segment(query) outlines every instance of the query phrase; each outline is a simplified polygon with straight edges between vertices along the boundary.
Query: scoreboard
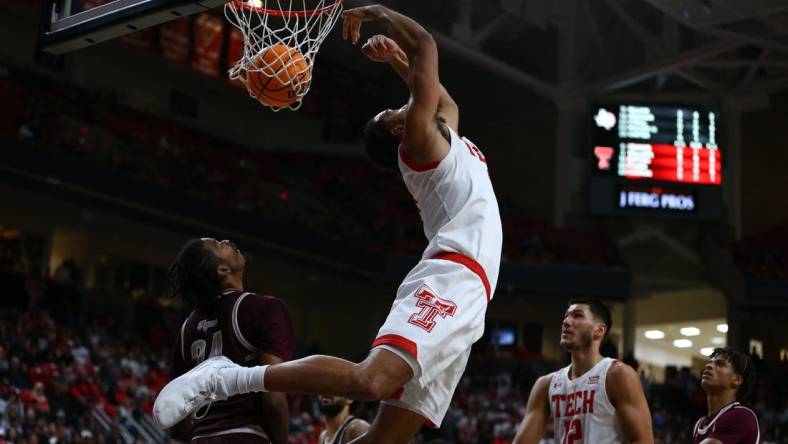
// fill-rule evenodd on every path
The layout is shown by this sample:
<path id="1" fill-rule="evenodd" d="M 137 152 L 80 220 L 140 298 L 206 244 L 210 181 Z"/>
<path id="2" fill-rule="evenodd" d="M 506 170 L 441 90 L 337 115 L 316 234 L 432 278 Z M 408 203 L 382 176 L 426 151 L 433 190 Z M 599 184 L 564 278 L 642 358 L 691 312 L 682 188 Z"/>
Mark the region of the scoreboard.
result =
<path id="1" fill-rule="evenodd" d="M 591 117 L 592 172 L 591 183 L 591 212 L 602 214 L 647 213 L 675 217 L 713 220 L 719 218 L 721 210 L 722 159 L 721 148 L 718 144 L 718 114 L 713 111 L 692 108 L 625 104 L 594 107 Z"/>

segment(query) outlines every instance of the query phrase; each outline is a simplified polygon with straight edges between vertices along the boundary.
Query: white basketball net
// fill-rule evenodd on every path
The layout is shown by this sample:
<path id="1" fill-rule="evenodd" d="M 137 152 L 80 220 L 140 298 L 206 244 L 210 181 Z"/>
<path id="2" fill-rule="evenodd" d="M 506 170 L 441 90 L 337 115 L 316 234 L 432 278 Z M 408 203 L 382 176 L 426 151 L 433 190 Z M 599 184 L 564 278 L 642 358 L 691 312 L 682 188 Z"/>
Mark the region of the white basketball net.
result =
<path id="1" fill-rule="evenodd" d="M 308 73 L 299 68 L 292 76 L 288 69 L 281 71 L 279 78 L 289 78 L 289 85 L 297 96 L 297 100 L 288 105 L 279 106 L 264 104 L 275 111 L 287 108 L 297 110 L 300 106 L 311 85 L 312 69 L 318 50 L 338 19 L 342 10 L 342 0 L 232 0 L 225 4 L 224 11 L 228 20 L 242 32 L 244 41 L 243 55 L 229 71 L 230 78 L 242 82 L 251 96 L 255 97 L 247 79 L 250 72 L 265 72 L 269 74 L 273 71 L 271 66 L 261 62 L 260 55 L 267 49 L 279 44 L 298 49 L 302 54 Z M 279 68 L 288 60 L 276 60 Z"/>

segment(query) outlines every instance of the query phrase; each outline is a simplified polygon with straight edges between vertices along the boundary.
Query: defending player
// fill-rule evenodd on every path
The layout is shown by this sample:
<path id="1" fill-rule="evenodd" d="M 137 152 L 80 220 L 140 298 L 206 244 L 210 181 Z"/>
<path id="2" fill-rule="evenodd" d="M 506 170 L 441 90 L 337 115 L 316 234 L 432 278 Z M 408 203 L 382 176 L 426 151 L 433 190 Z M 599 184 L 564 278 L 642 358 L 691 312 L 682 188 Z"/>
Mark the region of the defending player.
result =
<path id="1" fill-rule="evenodd" d="M 753 377 L 752 365 L 749 357 L 731 348 L 718 348 L 713 351 L 702 373 L 701 386 L 707 394 L 708 415 L 698 420 L 693 427 L 693 444 L 757 444 L 761 442 L 758 420 L 754 412 L 737 401 L 745 395 L 752 383 Z"/>
<path id="2" fill-rule="evenodd" d="M 283 303 L 277 298 L 244 292 L 243 281 L 245 258 L 231 242 L 206 238 L 189 240 L 183 247 L 170 269 L 170 283 L 172 296 L 179 296 L 192 311 L 181 327 L 173 354 L 172 376 L 176 377 L 205 362 L 207 358 L 223 355 L 237 364 L 244 366 L 279 363 L 292 357 L 295 345 L 291 323 Z M 288 436 L 289 418 L 286 398 L 280 393 L 252 393 L 237 396 L 196 412 L 191 418 L 186 418 L 175 431 L 176 438 L 195 443 L 222 443 L 245 444 L 263 443 L 286 444 Z"/>
<path id="3" fill-rule="evenodd" d="M 482 336 L 487 303 L 493 295 L 499 271 L 502 237 L 500 216 L 485 157 L 473 143 L 457 134 L 459 109 L 438 80 L 438 49 L 431 35 L 415 21 L 382 6 L 373 5 L 344 12 L 343 37 L 359 42 L 361 23 L 374 20 L 396 44 L 372 43 L 363 51 L 374 59 L 388 62 L 405 77 L 411 94 L 408 103 L 400 109 L 382 111 L 371 120 L 367 134 L 367 151 L 376 163 L 398 167 L 419 208 L 428 244 L 420 262 L 407 274 L 399 288 L 390 313 L 373 344 L 373 349 L 365 360 L 358 364 L 327 356 L 313 356 L 292 362 L 253 369 L 228 367 L 218 359 L 210 366 L 191 372 L 172 382 L 159 394 L 154 411 L 160 423 L 168 426 L 212 399 L 260 390 L 334 395 L 363 400 L 385 400 L 367 434 L 353 442 L 406 443 L 424 423 L 439 426 L 447 410 L 455 388 L 465 368 L 472 344 Z"/>
<path id="4" fill-rule="evenodd" d="M 556 444 L 589 443 L 654 443 L 651 416 L 638 376 L 632 368 L 616 360 L 602 357 L 598 350 L 609 332 L 612 323 L 610 311 L 604 304 L 595 300 L 571 301 L 563 319 L 560 345 L 571 353 L 571 365 L 548 375 L 539 378 L 532 389 L 527 404 L 525 416 L 515 439 L 514 444 L 537 444 L 543 439 L 548 418 L 553 417 Z"/>

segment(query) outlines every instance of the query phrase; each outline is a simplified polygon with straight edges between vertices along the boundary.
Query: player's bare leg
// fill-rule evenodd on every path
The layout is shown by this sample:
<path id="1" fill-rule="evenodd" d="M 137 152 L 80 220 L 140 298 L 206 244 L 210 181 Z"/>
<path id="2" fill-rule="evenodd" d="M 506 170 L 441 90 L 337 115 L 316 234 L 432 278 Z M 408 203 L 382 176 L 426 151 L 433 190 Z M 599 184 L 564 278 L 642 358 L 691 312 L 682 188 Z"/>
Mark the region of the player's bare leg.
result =
<path id="1" fill-rule="evenodd" d="M 403 444 L 409 442 L 422 426 L 425 424 L 426 420 L 423 416 L 409 410 L 394 406 L 385 404 L 381 404 L 379 411 L 367 433 L 351 442 L 351 444 L 365 444 L 369 443 L 382 444 Z"/>
<path id="2" fill-rule="evenodd" d="M 359 400 L 376 400 L 383 399 L 406 384 L 414 376 L 411 367 L 401 358 L 388 350 L 377 348 L 372 350 L 366 359 L 358 364 L 335 357 L 318 355 L 270 366 L 266 370 L 264 376 L 264 386 L 266 391 L 338 396 Z"/>
<path id="3" fill-rule="evenodd" d="M 339 396 L 359 400 L 376 400 L 385 399 L 413 378 L 413 370 L 406 361 L 392 352 L 381 348 L 375 348 L 363 362 L 357 364 L 335 357 L 318 355 L 274 365 L 253 367 L 242 367 L 222 357 L 211 358 L 167 384 L 160 393 L 154 405 L 154 417 L 163 428 L 170 428 L 202 406 L 208 403 L 240 394 L 264 391 Z"/>

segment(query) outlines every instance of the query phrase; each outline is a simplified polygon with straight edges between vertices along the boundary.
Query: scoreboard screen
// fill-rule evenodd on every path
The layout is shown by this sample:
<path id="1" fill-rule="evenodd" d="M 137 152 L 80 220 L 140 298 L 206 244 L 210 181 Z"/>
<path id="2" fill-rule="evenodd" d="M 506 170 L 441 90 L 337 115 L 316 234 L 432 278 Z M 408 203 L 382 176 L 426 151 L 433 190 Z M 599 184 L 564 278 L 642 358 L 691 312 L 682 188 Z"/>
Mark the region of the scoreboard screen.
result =
<path id="1" fill-rule="evenodd" d="M 615 108 L 598 107 L 594 116 L 593 147 L 597 172 L 637 180 L 643 179 L 688 184 L 721 185 L 721 150 L 717 143 L 717 116 L 715 112 L 683 108 L 622 105 Z"/>
<path id="2" fill-rule="evenodd" d="M 717 219 L 721 211 L 722 157 L 718 139 L 718 112 L 688 107 L 678 107 L 620 104 L 593 107 L 591 117 L 591 137 L 593 173 L 591 183 L 592 211 L 606 214 L 629 213 L 665 214 L 684 218 Z"/>

